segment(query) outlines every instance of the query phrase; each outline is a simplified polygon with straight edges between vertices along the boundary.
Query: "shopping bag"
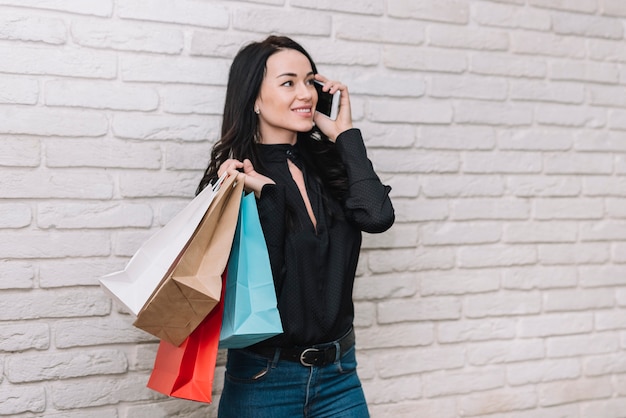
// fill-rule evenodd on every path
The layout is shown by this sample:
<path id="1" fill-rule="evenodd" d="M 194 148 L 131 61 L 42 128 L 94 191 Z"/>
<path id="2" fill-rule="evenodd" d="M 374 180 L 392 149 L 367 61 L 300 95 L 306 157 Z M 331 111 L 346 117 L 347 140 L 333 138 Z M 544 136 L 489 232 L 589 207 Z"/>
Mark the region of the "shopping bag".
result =
<path id="1" fill-rule="evenodd" d="M 137 327 L 175 345 L 180 345 L 202 321 L 219 301 L 222 288 L 221 276 L 227 265 L 236 227 L 244 181 L 244 174 L 234 175 L 224 180 L 201 223 L 174 267 L 173 271 L 161 284 L 138 314 L 134 324 Z"/>
<path id="2" fill-rule="evenodd" d="M 219 337 L 223 311 L 223 302 L 220 301 L 201 323 L 184 341 L 180 346 L 173 345 L 166 341 L 160 341 L 153 369 L 146 387 L 166 395 L 191 400 L 210 403 L 218 349 Z"/>
<path id="3" fill-rule="evenodd" d="M 283 332 L 280 316 L 277 307 L 277 300 L 267 247 L 260 222 L 254 193 L 250 193 L 242 198 L 236 230 L 227 270 L 226 289 L 224 298 L 224 315 L 220 340 L 220 348 L 243 348 L 264 340 Z"/>
<path id="4" fill-rule="evenodd" d="M 131 314 L 137 315 L 163 279 L 168 275 L 180 254 L 188 243 L 217 193 L 226 176 L 222 176 L 212 187 L 207 187 L 180 212 L 161 229 L 154 234 L 134 255 L 123 270 L 101 277 L 99 281 L 103 289 L 115 300 Z"/>

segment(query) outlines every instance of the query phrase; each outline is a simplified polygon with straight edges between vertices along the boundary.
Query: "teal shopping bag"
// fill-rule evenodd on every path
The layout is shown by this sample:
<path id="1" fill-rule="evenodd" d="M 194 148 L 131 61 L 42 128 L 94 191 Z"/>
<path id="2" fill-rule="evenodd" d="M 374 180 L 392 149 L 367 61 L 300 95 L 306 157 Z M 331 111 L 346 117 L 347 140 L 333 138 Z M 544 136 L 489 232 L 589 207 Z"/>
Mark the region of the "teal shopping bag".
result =
<path id="1" fill-rule="evenodd" d="M 220 338 L 220 348 L 243 348 L 264 340 L 283 332 L 280 316 L 277 307 L 277 302 L 273 278 L 266 244 L 260 222 L 254 193 L 247 194 L 242 197 L 236 230 L 227 270 L 223 320 Z"/>

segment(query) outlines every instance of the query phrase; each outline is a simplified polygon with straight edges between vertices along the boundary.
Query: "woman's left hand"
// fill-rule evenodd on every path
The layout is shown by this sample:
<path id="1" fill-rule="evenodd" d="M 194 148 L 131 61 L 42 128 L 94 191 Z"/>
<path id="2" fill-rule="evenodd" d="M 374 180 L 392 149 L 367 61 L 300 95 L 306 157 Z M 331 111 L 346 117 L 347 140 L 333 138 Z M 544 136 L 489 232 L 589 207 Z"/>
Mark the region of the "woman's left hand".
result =
<path id="1" fill-rule="evenodd" d="M 337 81 L 328 80 L 326 77 L 316 74 L 315 79 L 324 83 L 323 90 L 333 94 L 339 90 L 341 93 L 338 116 L 336 120 L 332 120 L 324 115 L 316 112 L 314 116 L 314 122 L 325 135 L 334 143 L 340 133 L 353 128 L 350 104 L 350 100 L 347 86 Z"/>

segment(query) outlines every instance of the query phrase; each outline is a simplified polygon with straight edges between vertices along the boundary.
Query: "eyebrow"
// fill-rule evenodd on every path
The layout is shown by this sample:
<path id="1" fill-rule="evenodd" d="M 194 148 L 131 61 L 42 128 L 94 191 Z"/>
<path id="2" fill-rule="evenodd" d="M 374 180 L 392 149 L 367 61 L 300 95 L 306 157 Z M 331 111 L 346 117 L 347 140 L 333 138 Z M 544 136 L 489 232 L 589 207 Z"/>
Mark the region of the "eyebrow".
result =
<path id="1" fill-rule="evenodd" d="M 297 77 L 297 74 L 295 73 L 284 73 L 279 75 L 275 78 L 286 77 Z M 307 72 L 306 76 L 314 75 L 314 72 L 312 71 L 308 73 Z"/>

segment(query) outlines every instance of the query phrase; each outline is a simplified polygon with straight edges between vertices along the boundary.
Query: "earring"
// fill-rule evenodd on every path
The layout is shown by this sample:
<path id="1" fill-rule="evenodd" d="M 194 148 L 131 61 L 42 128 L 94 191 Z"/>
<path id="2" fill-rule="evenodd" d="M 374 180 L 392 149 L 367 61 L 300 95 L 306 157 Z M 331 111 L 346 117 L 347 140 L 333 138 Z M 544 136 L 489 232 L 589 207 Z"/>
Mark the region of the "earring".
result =
<path id="1" fill-rule="evenodd" d="M 254 112 L 258 115 L 260 114 L 260 110 L 257 106 L 254 110 Z"/>

